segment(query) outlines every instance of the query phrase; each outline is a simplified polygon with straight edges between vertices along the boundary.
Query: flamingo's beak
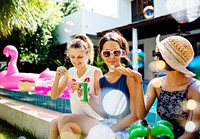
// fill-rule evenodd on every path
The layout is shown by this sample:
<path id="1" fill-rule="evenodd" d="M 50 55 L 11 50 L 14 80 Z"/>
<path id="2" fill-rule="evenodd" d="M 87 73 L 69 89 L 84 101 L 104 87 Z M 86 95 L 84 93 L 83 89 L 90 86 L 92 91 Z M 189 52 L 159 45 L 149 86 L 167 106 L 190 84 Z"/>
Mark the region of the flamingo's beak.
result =
<path id="1" fill-rule="evenodd" d="M 6 49 L 4 49 L 3 52 L 4 55 L 6 55 L 6 57 L 9 57 L 8 50 Z"/>

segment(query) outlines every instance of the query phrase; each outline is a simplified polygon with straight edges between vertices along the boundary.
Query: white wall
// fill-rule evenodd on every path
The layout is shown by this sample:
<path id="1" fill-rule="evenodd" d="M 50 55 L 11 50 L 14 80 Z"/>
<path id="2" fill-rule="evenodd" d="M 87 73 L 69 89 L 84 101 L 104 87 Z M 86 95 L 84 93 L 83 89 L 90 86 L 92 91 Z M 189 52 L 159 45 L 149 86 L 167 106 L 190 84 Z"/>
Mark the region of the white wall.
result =
<path id="1" fill-rule="evenodd" d="M 118 7 L 119 5 L 119 19 L 118 19 L 120 26 L 122 25 L 126 25 L 132 22 L 131 11 L 131 1 L 129 0 L 118 0 L 118 5 L 119 3 Z"/>
<path id="2" fill-rule="evenodd" d="M 79 33 L 83 33 L 92 35 L 96 36 L 97 34 L 97 32 L 99 32 L 128 24 L 131 23 L 131 2 L 127 0 L 118 0 L 118 4 L 119 8 L 118 18 L 111 17 L 98 14 L 94 12 L 81 9 L 78 11 L 64 18 L 62 22 L 59 25 L 56 30 L 56 32 L 58 35 L 58 37 L 57 37 L 60 44 L 63 44 L 67 42 L 71 41 L 71 40 L 75 34 Z"/>
<path id="3" fill-rule="evenodd" d="M 180 11 L 185 10 L 188 12 L 184 13 L 185 12 L 179 13 L 179 17 L 180 15 L 182 16 L 186 16 L 188 18 L 193 18 L 191 17 L 196 16 L 198 17 L 200 13 L 198 13 L 198 8 L 199 10 L 198 6 L 200 5 L 200 1 L 198 0 L 154 0 L 154 16 L 157 17 L 165 15 L 174 13 Z M 192 22 L 191 20 L 190 22 Z M 192 14 L 194 15 L 191 15 Z"/>
<path id="4" fill-rule="evenodd" d="M 169 13 L 165 5 L 166 5 L 166 1 L 168 0 L 154 0 L 154 16 L 155 18 L 158 17 L 169 14 Z"/>
<path id="5" fill-rule="evenodd" d="M 147 80 L 151 80 L 152 78 L 152 73 L 149 68 L 149 66 L 150 62 L 151 62 L 153 61 L 152 52 L 155 48 L 155 37 L 151 38 L 145 39 L 142 40 L 139 40 L 138 44 L 143 44 L 144 48 L 144 79 Z"/>

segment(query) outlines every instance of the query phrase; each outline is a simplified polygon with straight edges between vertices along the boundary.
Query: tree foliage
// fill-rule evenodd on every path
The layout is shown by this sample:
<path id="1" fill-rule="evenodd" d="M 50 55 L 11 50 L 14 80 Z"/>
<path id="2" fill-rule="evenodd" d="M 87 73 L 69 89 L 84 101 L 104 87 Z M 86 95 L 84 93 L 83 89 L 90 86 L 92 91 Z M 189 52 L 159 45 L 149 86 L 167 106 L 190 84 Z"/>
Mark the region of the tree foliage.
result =
<path id="1" fill-rule="evenodd" d="M 79 9 L 79 0 L 68 0 L 68 1 L 63 3 L 63 6 L 61 10 L 64 14 L 64 16 L 70 15 L 71 14 L 75 12 Z"/>
<path id="2" fill-rule="evenodd" d="M 4 42 L 2 44 L 8 45 L 9 44 L 16 46 L 19 51 L 19 66 L 21 71 L 37 72 L 41 72 L 45 67 L 50 67 L 55 59 L 57 59 L 59 54 L 57 44 L 56 38 L 56 34 L 53 33 L 56 27 L 62 19 L 62 17 L 78 10 L 78 0 L 72 1 L 74 0 L 70 0 L 67 2 L 61 3 L 57 3 L 53 0 L 2 0 L 2 4 L 0 7 L 0 42 Z"/>
<path id="3" fill-rule="evenodd" d="M 11 34 L 14 29 L 20 29 L 18 30 L 24 29 L 27 31 L 31 32 L 35 32 L 37 30 L 38 26 L 40 26 L 47 20 L 51 19 L 53 21 L 51 27 L 56 25 L 58 20 L 59 21 L 60 21 L 63 14 L 60 10 L 59 4 L 56 4 L 56 2 L 51 0 L 1 0 L 0 11 L 0 35 L 5 37 Z"/>

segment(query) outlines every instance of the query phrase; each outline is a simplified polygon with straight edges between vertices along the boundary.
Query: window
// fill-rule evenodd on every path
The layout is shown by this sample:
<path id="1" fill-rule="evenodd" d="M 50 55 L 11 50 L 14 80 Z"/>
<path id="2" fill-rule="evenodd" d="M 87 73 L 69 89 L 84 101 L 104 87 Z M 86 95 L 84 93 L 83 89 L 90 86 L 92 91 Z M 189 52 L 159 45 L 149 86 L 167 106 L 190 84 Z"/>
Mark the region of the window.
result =
<path id="1" fill-rule="evenodd" d="M 132 22 L 139 21 L 144 19 L 143 10 L 146 6 L 152 5 L 153 7 L 153 0 L 135 0 L 131 2 L 132 6 Z"/>

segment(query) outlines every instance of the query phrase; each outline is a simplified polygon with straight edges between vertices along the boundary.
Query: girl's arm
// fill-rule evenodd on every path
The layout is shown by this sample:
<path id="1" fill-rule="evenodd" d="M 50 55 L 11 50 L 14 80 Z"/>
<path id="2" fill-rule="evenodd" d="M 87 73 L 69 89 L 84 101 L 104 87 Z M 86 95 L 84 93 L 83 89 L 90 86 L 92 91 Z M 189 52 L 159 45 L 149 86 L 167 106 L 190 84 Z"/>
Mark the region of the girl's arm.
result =
<path id="1" fill-rule="evenodd" d="M 120 66 L 122 67 L 117 67 L 116 69 L 123 74 L 132 78 L 134 82 L 133 84 L 132 82 L 132 88 L 134 88 L 134 93 L 136 93 L 136 98 L 135 96 L 134 104 L 133 104 L 135 107 L 136 115 L 138 118 L 139 119 L 143 119 L 146 115 L 145 111 L 144 96 L 142 82 L 142 75 L 140 73 L 129 68 L 127 68 Z"/>
<path id="2" fill-rule="evenodd" d="M 188 96 L 189 100 L 194 100 L 196 104 L 196 108 L 195 106 L 194 110 L 190 110 L 189 117 L 187 121 L 186 122 L 190 121 L 194 122 L 196 127 L 194 131 L 193 132 L 189 132 L 185 131 L 183 135 L 180 137 L 179 138 L 179 139 L 183 139 L 196 138 L 196 136 L 200 128 L 200 98 L 199 85 L 197 85 L 194 83 L 193 82 L 192 86 L 189 87 L 188 92 Z M 191 127 L 190 128 L 191 130 Z"/>
<path id="3" fill-rule="evenodd" d="M 138 120 L 139 120 L 136 115 L 135 110 L 134 102 L 136 95 L 135 97 L 136 93 L 135 86 L 136 85 L 134 79 L 130 77 L 127 77 L 127 81 L 126 83 L 128 87 L 130 95 L 130 114 L 125 117 L 121 120 L 116 123 L 116 124 L 111 127 L 111 128 L 114 132 L 125 129 Z"/>
<path id="4" fill-rule="evenodd" d="M 100 101 L 101 101 L 100 89 L 99 82 L 100 77 L 104 76 L 103 75 L 101 70 L 95 70 L 94 75 L 94 93 L 93 91 L 90 95 L 90 98 L 88 104 L 90 105 L 92 109 L 96 111 L 99 115 L 103 117 L 104 115 L 103 116 L 103 111 L 102 106 Z"/>
<path id="5" fill-rule="evenodd" d="M 151 107 L 157 96 L 156 93 L 156 88 L 154 84 L 158 84 L 160 83 L 160 79 L 156 78 L 151 80 L 149 84 L 148 85 L 145 96 L 144 95 L 142 81 L 142 75 L 140 73 L 129 68 L 119 67 L 116 68 L 116 69 L 123 74 L 129 76 L 133 78 L 134 82 L 134 84 L 133 83 L 131 84 L 133 88 L 133 84 L 134 86 L 136 95 L 134 102 L 136 114 L 139 120 L 145 118 Z"/>
<path id="6" fill-rule="evenodd" d="M 66 76 L 66 73 L 67 71 L 65 67 L 61 66 L 62 67 L 58 67 L 56 71 L 56 74 L 54 82 L 51 89 L 51 93 L 50 95 L 53 100 L 57 99 L 67 86 L 68 82 L 68 76 Z"/>
<path id="7" fill-rule="evenodd" d="M 147 87 L 146 92 L 144 96 L 145 108 L 144 107 L 143 112 L 146 116 L 147 115 L 152 106 L 154 102 L 157 97 L 157 95 L 156 90 L 160 88 L 160 84 L 161 80 L 159 78 L 156 78 L 152 79 L 149 83 Z M 137 101 L 136 103 L 137 106 Z M 137 98 L 135 99 L 137 100 Z"/>

